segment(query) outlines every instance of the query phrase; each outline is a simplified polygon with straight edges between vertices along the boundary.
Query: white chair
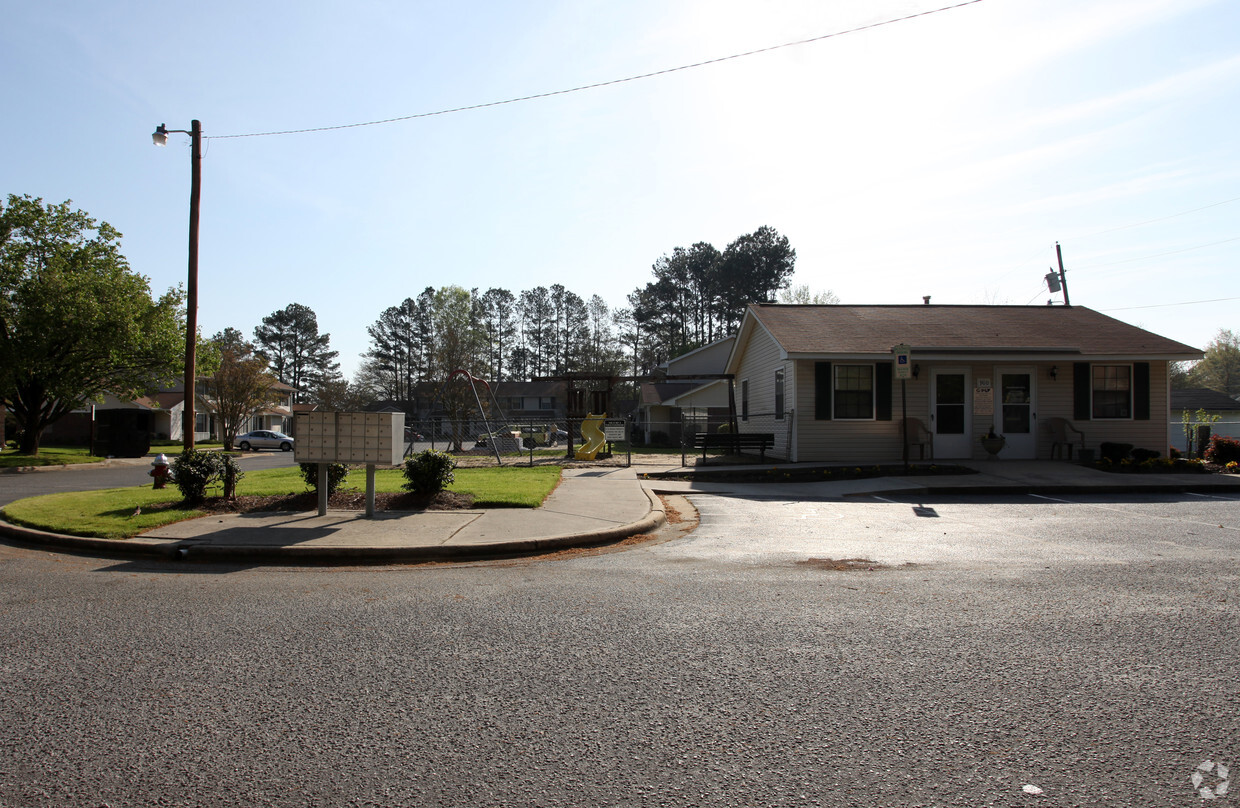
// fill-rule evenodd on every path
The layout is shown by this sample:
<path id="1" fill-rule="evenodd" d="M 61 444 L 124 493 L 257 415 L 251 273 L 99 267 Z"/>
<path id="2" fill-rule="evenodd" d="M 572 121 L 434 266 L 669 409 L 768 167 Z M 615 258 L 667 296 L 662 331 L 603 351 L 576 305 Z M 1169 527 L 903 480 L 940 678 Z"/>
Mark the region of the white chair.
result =
<path id="1" fill-rule="evenodd" d="M 933 435 L 921 420 L 916 418 L 908 418 L 904 420 L 907 425 L 907 447 L 910 451 L 914 447 L 918 447 L 920 454 L 920 459 L 926 459 L 927 450 L 929 451 L 930 459 L 934 460 L 933 449 Z"/>
<path id="2" fill-rule="evenodd" d="M 1067 459 L 1071 462 L 1073 455 L 1073 447 L 1078 446 L 1084 450 L 1084 437 L 1083 432 L 1074 427 L 1067 419 L 1057 417 L 1048 419 L 1048 426 L 1051 436 L 1051 456 L 1054 460 L 1057 455 L 1062 456 L 1062 449 L 1067 448 Z"/>

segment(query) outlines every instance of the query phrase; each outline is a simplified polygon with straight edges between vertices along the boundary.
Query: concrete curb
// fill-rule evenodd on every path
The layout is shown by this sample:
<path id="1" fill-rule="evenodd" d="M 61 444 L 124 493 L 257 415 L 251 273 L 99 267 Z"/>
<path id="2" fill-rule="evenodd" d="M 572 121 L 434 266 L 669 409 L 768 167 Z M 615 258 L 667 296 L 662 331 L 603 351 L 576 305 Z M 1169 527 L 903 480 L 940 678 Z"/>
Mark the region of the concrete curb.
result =
<path id="1" fill-rule="evenodd" d="M 57 534 L 13 524 L 0 519 L 0 535 L 20 544 L 45 548 L 50 547 L 78 553 L 120 555 L 136 555 L 146 557 L 174 557 L 174 552 L 170 545 L 135 542 L 131 540 L 115 540 Z"/>
<path id="2" fill-rule="evenodd" d="M 0 535 L 22 544 L 86 554 L 102 554 L 203 562 L 334 562 L 344 564 L 403 561 L 408 562 L 474 559 L 497 556 L 529 555 L 547 551 L 604 544 L 655 530 L 664 524 L 666 516 L 663 504 L 656 495 L 642 488 L 651 506 L 647 515 L 636 522 L 590 531 L 546 537 L 500 541 L 471 545 L 420 545 L 381 547 L 306 547 L 214 545 L 189 541 L 159 543 L 79 537 L 51 533 L 15 525 L 0 519 Z"/>

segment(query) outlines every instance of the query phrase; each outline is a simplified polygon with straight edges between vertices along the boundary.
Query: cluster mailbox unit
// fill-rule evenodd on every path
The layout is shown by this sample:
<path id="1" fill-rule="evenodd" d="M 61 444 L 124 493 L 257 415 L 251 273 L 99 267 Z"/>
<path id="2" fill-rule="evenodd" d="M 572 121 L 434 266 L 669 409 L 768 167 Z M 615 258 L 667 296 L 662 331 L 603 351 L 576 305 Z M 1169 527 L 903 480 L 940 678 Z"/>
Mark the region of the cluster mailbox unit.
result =
<path id="1" fill-rule="evenodd" d="M 366 464 L 367 469 L 367 489 L 366 510 L 367 516 L 373 516 L 374 504 L 374 465 L 398 466 L 403 462 L 404 448 L 404 412 L 302 412 L 295 415 L 295 460 L 300 463 L 319 463 L 319 514 L 326 514 L 326 465 L 333 463 Z"/>
<path id="2" fill-rule="evenodd" d="M 404 413 L 382 412 L 303 412 L 295 415 L 295 458 L 297 462 L 373 464 L 391 466 L 399 465 L 403 462 L 404 446 Z"/>

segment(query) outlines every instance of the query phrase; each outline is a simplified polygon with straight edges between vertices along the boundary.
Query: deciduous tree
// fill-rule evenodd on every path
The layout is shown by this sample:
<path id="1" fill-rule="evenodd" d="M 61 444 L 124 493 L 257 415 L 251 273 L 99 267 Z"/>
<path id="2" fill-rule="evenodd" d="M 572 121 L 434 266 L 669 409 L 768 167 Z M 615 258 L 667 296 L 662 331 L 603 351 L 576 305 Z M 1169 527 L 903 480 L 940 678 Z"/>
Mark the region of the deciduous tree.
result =
<path id="1" fill-rule="evenodd" d="M 105 222 L 97 222 L 81 210 L 72 210 L 70 200 L 56 206 L 28 196 L 9 195 L 7 205 L 0 208 L 0 396 L 20 426 L 19 446 L 22 453 L 37 454 L 42 431 L 50 424 L 108 392 L 125 399 L 146 393 L 175 378 L 182 366 L 184 341 L 183 294 L 175 289 L 153 300 L 147 278 L 131 271 L 119 248 L 120 233 Z"/>
<path id="2" fill-rule="evenodd" d="M 1233 396 L 1240 395 L 1240 336 L 1228 329 L 1220 329 L 1216 336 L 1205 348 L 1205 356 L 1188 371 L 1189 386 L 1209 388 Z"/>
<path id="3" fill-rule="evenodd" d="M 238 329 L 228 328 L 211 339 L 219 358 L 219 364 L 214 374 L 199 381 L 196 388 L 199 407 L 217 418 L 225 450 L 231 450 L 237 434 L 248 421 L 278 400 L 277 379 L 269 372 L 266 360 L 255 353 L 253 345 L 245 340 Z"/>

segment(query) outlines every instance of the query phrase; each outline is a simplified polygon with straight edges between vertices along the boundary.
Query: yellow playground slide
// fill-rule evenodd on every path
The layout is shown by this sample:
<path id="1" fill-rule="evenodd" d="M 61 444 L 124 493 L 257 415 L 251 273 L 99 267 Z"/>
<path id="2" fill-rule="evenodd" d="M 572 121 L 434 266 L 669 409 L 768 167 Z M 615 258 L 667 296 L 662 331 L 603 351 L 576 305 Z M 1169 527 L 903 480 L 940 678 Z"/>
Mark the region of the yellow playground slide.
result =
<path id="1" fill-rule="evenodd" d="M 583 444 L 575 453 L 575 459 L 580 460 L 594 460 L 597 454 L 605 443 L 605 436 L 601 427 L 605 418 L 605 414 L 596 415 L 591 413 L 581 422 L 581 433 L 583 440 Z"/>

